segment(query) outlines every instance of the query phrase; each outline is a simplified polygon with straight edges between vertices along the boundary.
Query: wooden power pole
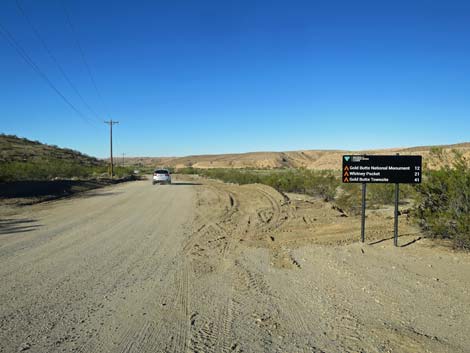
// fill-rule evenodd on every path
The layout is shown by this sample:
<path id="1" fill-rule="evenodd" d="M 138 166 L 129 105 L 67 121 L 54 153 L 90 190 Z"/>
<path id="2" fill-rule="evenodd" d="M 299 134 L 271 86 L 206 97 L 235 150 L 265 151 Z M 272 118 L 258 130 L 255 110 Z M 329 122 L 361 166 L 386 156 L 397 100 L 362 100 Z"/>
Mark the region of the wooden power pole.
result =
<path id="1" fill-rule="evenodd" d="M 120 123 L 117 121 L 113 121 L 112 119 L 109 121 L 105 121 L 106 124 L 109 124 L 110 128 L 110 175 L 112 179 L 114 174 L 113 157 L 113 146 L 112 133 L 113 125 Z"/>

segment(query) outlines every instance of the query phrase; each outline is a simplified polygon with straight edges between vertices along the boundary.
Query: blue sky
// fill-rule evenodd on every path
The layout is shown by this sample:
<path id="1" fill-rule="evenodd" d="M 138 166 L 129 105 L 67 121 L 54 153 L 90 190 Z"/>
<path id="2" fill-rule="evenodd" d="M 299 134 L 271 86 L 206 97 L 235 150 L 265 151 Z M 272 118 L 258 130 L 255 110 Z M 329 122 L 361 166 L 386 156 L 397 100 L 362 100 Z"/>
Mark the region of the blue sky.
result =
<path id="1" fill-rule="evenodd" d="M 256 1 L 252 0 L 224 1 L 171 1 L 19 0 L 20 4 L 68 76 L 97 115 L 90 112 L 64 79 L 13 0 L 0 1 L 0 23 L 15 39 L 66 98 L 85 115 L 86 120 L 71 109 L 0 35 L 0 131 L 79 150 L 102 158 L 108 155 L 108 127 L 102 121 L 111 118 L 120 122 L 115 128 L 115 153 L 136 156 L 173 156 L 194 154 L 303 149 L 360 149 L 464 142 L 470 140 L 470 1 L 464 1 Z M 102 97 L 96 92 L 76 44 L 77 36 Z M 76 35 L 70 29 L 62 4 L 69 13 Z"/>

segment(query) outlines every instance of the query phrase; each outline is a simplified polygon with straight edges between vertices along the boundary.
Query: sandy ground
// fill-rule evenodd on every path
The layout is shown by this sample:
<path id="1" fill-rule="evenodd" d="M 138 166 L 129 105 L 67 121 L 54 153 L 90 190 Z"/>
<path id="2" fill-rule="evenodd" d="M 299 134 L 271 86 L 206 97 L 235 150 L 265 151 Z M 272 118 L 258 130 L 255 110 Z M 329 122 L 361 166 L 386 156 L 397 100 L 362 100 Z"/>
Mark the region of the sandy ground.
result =
<path id="1" fill-rule="evenodd" d="M 166 186 L 152 186 L 149 181 L 126 183 L 87 193 L 79 197 L 19 208 L 0 208 L 0 352 L 276 352 L 470 352 L 470 256 L 421 239 L 417 229 L 400 216 L 401 248 L 392 247 L 392 219 L 390 210 L 372 210 L 367 217 L 367 244 L 359 244 L 359 219 L 346 216 L 321 200 L 294 195 L 284 196 L 263 185 L 235 186 L 199 178 Z"/>

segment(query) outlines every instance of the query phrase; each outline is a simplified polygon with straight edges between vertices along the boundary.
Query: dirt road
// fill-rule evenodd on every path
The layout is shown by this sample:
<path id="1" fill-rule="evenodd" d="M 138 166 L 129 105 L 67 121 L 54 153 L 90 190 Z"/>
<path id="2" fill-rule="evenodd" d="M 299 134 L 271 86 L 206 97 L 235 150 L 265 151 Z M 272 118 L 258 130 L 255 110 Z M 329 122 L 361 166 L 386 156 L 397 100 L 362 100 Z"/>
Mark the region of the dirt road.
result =
<path id="1" fill-rule="evenodd" d="M 395 249 L 389 239 L 392 220 L 387 210 L 372 211 L 368 216 L 368 245 L 357 244 L 359 221 L 342 213 L 321 200 L 282 195 L 270 188 L 259 185 L 237 186 L 195 179 L 169 186 L 152 186 L 149 181 L 126 183 L 87 193 L 80 197 L 16 209 L 1 209 L 0 217 L 0 352 L 236 352 L 470 352 L 470 260 L 468 255 L 431 245 L 427 240 L 419 240 L 419 232 L 402 217 L 400 243 L 411 245 Z"/>

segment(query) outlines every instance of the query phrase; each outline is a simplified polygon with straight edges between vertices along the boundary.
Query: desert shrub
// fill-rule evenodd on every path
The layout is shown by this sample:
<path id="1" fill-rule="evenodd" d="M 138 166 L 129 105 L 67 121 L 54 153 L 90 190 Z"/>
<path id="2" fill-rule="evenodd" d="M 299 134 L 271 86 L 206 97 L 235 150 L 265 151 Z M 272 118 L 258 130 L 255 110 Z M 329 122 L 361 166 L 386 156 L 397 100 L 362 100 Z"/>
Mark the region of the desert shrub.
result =
<path id="1" fill-rule="evenodd" d="M 240 184 L 261 183 L 272 187 L 281 192 L 288 192 L 301 193 L 322 198 L 326 201 L 334 201 L 336 205 L 351 215 L 355 215 L 360 214 L 361 206 L 361 184 L 341 184 L 341 180 L 338 177 L 339 172 L 331 171 L 319 171 L 303 169 L 279 169 L 271 170 L 249 169 L 230 169 L 226 168 L 204 169 L 199 169 L 191 167 L 178 169 L 178 173 L 185 174 L 198 174 L 206 177 L 220 180 L 226 182 Z M 395 195 L 395 185 L 377 184 L 369 184 L 367 188 L 367 204 L 376 206 L 393 204 Z M 414 198 L 416 193 L 415 189 L 412 185 L 402 184 L 400 187 L 400 200 Z"/>
<path id="2" fill-rule="evenodd" d="M 417 196 L 417 186 L 414 184 L 401 184 L 400 187 L 400 200 L 416 200 Z"/>
<path id="3" fill-rule="evenodd" d="M 198 170 L 198 174 L 211 178 L 221 180 L 225 182 L 232 183 L 243 184 L 247 184 L 260 182 L 258 176 L 254 173 L 250 171 L 241 170 L 235 169 L 222 169 L 216 168 L 218 169 L 202 169 Z"/>
<path id="4" fill-rule="evenodd" d="M 258 183 L 270 186 L 281 192 L 288 192 L 303 193 L 320 197 L 328 201 L 333 200 L 335 196 L 339 181 L 333 172 L 327 171 L 317 171 L 302 169 L 287 169 L 265 170 L 243 169 L 197 169 L 191 167 L 179 169 L 177 173 L 190 174 L 198 174 L 207 177 L 241 185 L 246 184 Z"/>
<path id="5" fill-rule="evenodd" d="M 49 159 L 47 160 L 18 162 L 18 161 L 0 163 L 0 182 L 20 181 L 29 180 L 49 180 L 55 178 L 87 178 L 109 172 L 106 165 L 97 166 L 85 165 L 73 160 Z M 132 174 L 132 167 L 116 167 L 115 169 L 115 175 L 120 177 Z"/>
<path id="6" fill-rule="evenodd" d="M 343 184 L 337 194 L 335 201 L 336 206 L 343 210 L 348 214 L 353 215 L 359 215 L 361 212 L 361 203 L 362 197 L 361 184 Z"/>
<path id="7" fill-rule="evenodd" d="M 362 184 L 343 184 L 337 194 L 335 200 L 335 204 L 346 212 L 352 215 L 357 215 L 361 213 L 362 193 Z M 366 190 L 366 204 L 368 208 L 373 207 L 379 207 L 385 205 L 392 205 L 395 201 L 395 184 L 368 184 Z M 414 189 L 411 185 L 401 184 L 400 187 L 400 200 L 408 199 L 414 195 Z"/>
<path id="8" fill-rule="evenodd" d="M 180 168 L 175 171 L 180 174 L 184 174 L 191 175 L 198 174 L 198 170 L 192 167 L 186 167 L 184 168 Z"/>
<path id="9" fill-rule="evenodd" d="M 340 184 L 340 180 L 331 172 L 326 172 L 322 171 L 315 174 L 314 178 L 310 179 L 309 182 L 314 184 L 310 187 L 316 194 L 320 196 L 326 201 L 331 201 L 335 198 L 337 190 Z"/>
<path id="10" fill-rule="evenodd" d="M 119 178 L 128 176 L 133 174 L 134 168 L 131 166 L 115 166 L 114 169 L 114 175 Z M 102 171 L 100 170 L 98 170 L 94 173 L 98 174 L 101 174 L 107 171 L 107 169 Z"/>
<path id="11" fill-rule="evenodd" d="M 377 206 L 382 205 L 387 205 L 395 203 L 395 184 L 370 184 L 367 186 L 368 200 L 373 205 Z M 402 185 L 400 185 L 400 190 L 402 189 Z"/>
<path id="12" fill-rule="evenodd" d="M 291 170 L 287 170 L 285 171 L 274 171 L 268 174 L 263 174 L 259 181 L 259 182 L 270 186 L 274 188 L 279 191 L 286 192 L 292 192 L 301 193 L 305 192 L 305 173 L 300 172 L 298 173 Z"/>
<path id="13" fill-rule="evenodd" d="M 470 163 L 460 154 L 454 151 L 454 157 L 452 162 L 447 162 L 449 159 L 444 156 L 440 151 L 436 151 L 433 156 L 444 166 L 441 169 L 427 172 L 422 184 L 417 187 L 417 202 L 414 210 L 414 214 L 423 230 L 431 237 L 445 238 L 452 239 L 456 247 L 470 249 Z"/>

